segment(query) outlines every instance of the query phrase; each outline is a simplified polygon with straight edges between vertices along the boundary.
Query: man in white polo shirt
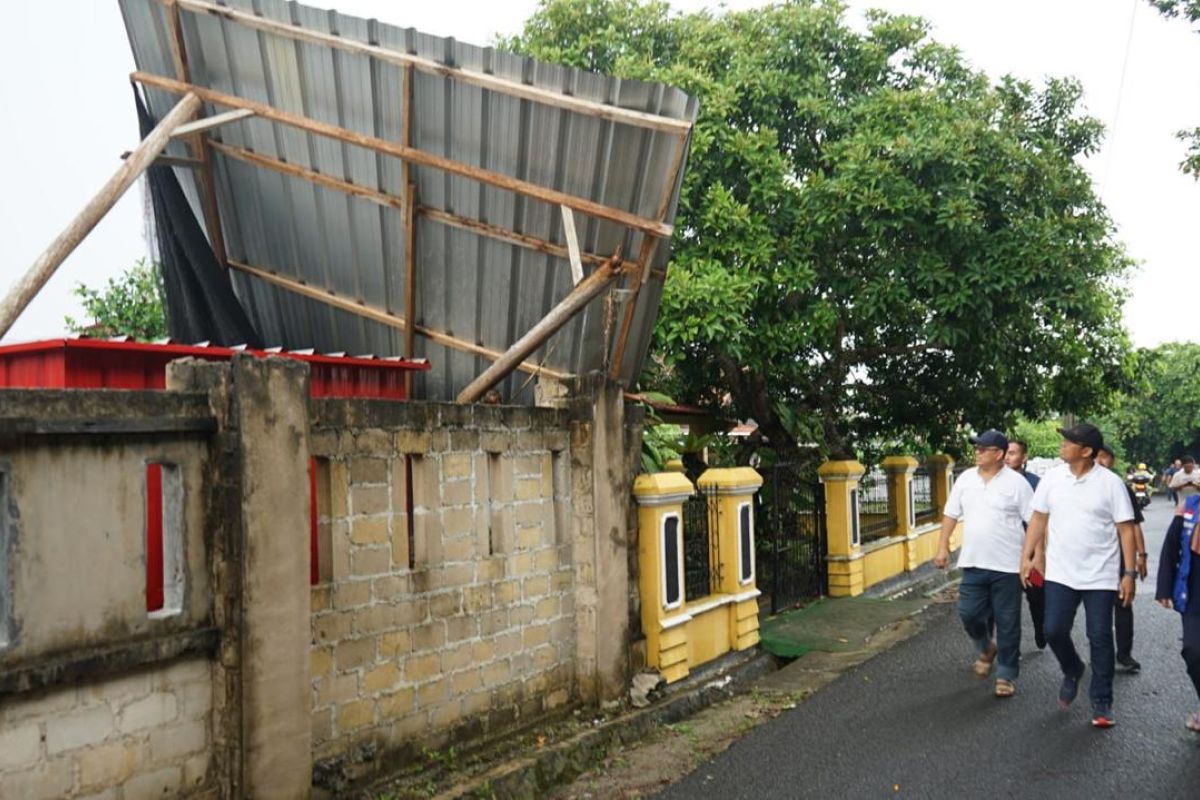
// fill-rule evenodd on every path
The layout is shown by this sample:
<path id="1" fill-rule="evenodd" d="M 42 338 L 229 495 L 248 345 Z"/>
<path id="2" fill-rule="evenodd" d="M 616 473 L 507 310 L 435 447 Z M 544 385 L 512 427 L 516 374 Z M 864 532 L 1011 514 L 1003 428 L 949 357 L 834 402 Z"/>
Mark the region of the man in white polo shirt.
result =
<path id="1" fill-rule="evenodd" d="M 1075 699 L 1085 667 L 1070 636 L 1079 603 L 1084 605 L 1092 671 L 1089 695 L 1092 707 L 1092 724 L 1100 729 L 1114 726 L 1112 686 L 1114 667 L 1113 619 L 1116 602 L 1128 606 L 1133 600 L 1137 575 L 1134 561 L 1137 550 L 1133 524 L 1134 515 L 1127 490 L 1119 476 L 1096 465 L 1096 458 L 1104 444 L 1100 430 L 1085 423 L 1061 430 L 1060 456 L 1065 463 L 1045 473 L 1033 497 L 1033 512 L 1025 540 L 1020 577 L 1024 584 L 1035 567 L 1045 576 L 1045 636 L 1064 674 L 1058 702 L 1064 709 Z"/>
<path id="2" fill-rule="evenodd" d="M 1025 477 L 1004 464 L 1009 440 L 997 430 L 988 430 L 974 438 L 976 467 L 962 473 L 953 485 L 944 510 L 941 534 L 933 564 L 944 569 L 949 563 L 949 540 L 959 520 L 963 520 L 963 541 L 958 563 L 963 575 L 959 592 L 959 613 L 965 629 L 979 652 L 974 667 L 976 674 L 985 678 L 990 674 L 993 662 L 997 663 L 994 695 L 999 698 L 1012 697 L 1019 672 L 1022 592 L 1019 574 L 1024 533 L 1023 523 L 1030 519 L 1033 491 Z M 994 619 L 996 638 L 992 642 L 990 627 Z"/>

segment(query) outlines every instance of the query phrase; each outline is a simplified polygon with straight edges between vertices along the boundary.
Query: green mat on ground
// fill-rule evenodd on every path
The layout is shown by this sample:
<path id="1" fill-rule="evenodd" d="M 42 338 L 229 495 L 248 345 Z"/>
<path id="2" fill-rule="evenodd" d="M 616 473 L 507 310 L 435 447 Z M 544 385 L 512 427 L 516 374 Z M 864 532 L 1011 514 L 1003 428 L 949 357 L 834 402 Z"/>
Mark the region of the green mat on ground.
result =
<path id="1" fill-rule="evenodd" d="M 782 613 L 763 622 L 760 627 L 760 643 L 769 652 L 782 658 L 796 658 L 813 651 L 844 652 L 860 649 L 869 637 L 883 627 L 913 614 L 928 604 L 928 599 L 919 597 L 896 600 L 857 597 L 833 599 L 824 598 L 802 608 Z"/>

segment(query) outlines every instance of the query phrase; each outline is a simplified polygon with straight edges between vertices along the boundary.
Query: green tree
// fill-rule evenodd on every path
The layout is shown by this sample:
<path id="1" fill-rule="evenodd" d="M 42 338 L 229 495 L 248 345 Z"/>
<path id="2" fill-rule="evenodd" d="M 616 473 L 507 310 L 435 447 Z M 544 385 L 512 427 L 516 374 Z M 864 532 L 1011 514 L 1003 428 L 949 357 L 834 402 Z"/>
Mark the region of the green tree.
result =
<path id="1" fill-rule="evenodd" d="M 80 283 L 74 288 L 74 294 L 81 299 L 85 310 L 92 322 L 79 322 L 68 315 L 64 322 L 73 333 L 85 333 L 98 337 L 129 336 L 141 341 L 148 341 L 167 337 L 167 330 L 160 277 L 153 264 L 143 258 L 117 278 L 110 278 L 103 289 L 97 290 Z"/>
<path id="2" fill-rule="evenodd" d="M 1158 9 L 1165 17 L 1181 17 L 1192 23 L 1200 22 L 1200 0 L 1149 0 L 1150 4 Z M 1180 170 L 1200 180 L 1200 127 L 1189 130 L 1177 131 L 1176 137 L 1188 144 L 1188 149 L 1183 160 L 1180 164 Z"/>
<path id="3" fill-rule="evenodd" d="M 1033 457 L 1046 457 L 1051 458 L 1057 456 L 1061 439 L 1058 429 L 1063 426 L 1061 420 L 1053 419 L 1034 421 L 1019 417 L 1015 422 L 1012 428 L 1012 437 L 1028 443 L 1028 456 Z"/>
<path id="4" fill-rule="evenodd" d="M 1144 379 L 1138 391 L 1121 395 L 1101 424 L 1108 435 L 1118 440 L 1131 462 L 1143 462 L 1159 468 L 1167 460 L 1186 453 L 1200 457 L 1200 344 L 1186 343 L 1168 343 L 1148 352 L 1144 361 Z"/>
<path id="5" fill-rule="evenodd" d="M 961 441 L 961 427 L 1005 427 L 1015 411 L 1037 419 L 1051 410 L 1090 412 L 1128 379 L 1128 342 L 1119 320 L 1123 295 L 1117 284 L 1130 262 L 1113 237 L 1113 225 L 1077 159 L 1096 150 L 1103 126 L 1078 111 L 1082 92 L 1075 82 L 1053 79 L 1040 88 L 1007 77 L 994 86 L 951 49 L 930 40 L 925 21 L 870 11 L 862 33 L 848 25 L 839 2 L 804 0 L 739 13 L 674 15 L 665 4 L 618 0 L 544 0 L 519 35 L 499 43 L 511 50 L 624 77 L 665 81 L 700 97 L 701 111 L 695 124 L 650 366 L 641 383 L 760 425 L 748 448 L 765 443 L 791 457 L 802 443 L 813 442 L 838 457 L 900 441 L 922 440 L 936 446 Z"/>

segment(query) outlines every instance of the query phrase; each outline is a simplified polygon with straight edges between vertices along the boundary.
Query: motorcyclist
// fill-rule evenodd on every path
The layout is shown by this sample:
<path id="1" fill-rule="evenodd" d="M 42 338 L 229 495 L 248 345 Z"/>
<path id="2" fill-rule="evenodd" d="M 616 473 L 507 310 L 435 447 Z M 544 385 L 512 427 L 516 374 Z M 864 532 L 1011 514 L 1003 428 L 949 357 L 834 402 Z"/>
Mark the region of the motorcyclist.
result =
<path id="1" fill-rule="evenodd" d="M 1128 478 L 1130 486 L 1136 495 L 1144 496 L 1143 506 L 1148 504 L 1150 500 L 1152 483 L 1154 476 L 1154 472 L 1150 471 L 1145 463 L 1139 463 L 1135 471 Z"/>

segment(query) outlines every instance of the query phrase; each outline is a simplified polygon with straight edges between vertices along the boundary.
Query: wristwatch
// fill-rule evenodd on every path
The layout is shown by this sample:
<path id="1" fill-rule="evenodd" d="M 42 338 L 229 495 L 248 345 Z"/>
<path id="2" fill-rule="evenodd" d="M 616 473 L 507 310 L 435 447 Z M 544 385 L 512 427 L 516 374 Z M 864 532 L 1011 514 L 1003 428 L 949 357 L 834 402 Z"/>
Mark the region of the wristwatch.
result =
<path id="1" fill-rule="evenodd" d="M 1139 575 L 1138 571 L 1135 569 L 1133 570 L 1123 570 L 1122 577 L 1130 577 L 1136 579 Z"/>

